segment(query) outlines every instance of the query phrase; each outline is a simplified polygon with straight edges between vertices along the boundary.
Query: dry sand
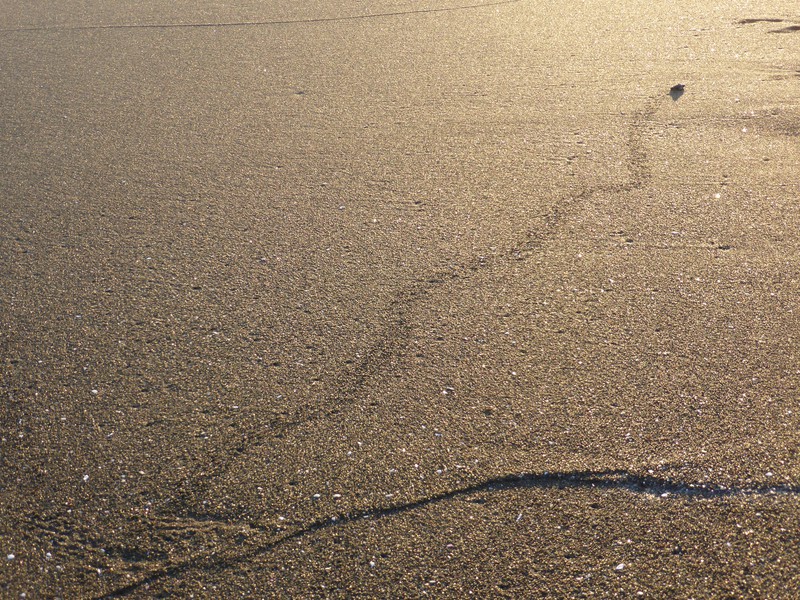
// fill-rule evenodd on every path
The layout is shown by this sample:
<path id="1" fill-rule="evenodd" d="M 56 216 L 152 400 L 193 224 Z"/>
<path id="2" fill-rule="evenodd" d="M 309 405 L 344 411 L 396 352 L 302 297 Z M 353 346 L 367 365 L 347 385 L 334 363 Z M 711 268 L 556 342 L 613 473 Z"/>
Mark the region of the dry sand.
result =
<path id="1" fill-rule="evenodd" d="M 456 0 L 215 2 L 210 1 L 0 2 L 0 345 L 2 349 L 0 477 L 0 596 L 10 598 L 209 597 L 793 597 L 800 584 L 800 203 L 800 31 L 796 2 L 612 1 L 573 2 Z"/>

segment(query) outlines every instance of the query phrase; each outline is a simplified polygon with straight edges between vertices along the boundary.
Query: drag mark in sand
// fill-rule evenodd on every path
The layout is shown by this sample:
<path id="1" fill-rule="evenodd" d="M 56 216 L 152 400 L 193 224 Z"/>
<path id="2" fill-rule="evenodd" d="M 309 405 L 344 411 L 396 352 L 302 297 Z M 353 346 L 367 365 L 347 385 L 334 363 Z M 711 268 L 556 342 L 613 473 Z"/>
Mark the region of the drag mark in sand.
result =
<path id="1" fill-rule="evenodd" d="M 526 0 L 495 0 L 497 1 L 447 7 L 431 8 L 347 16 L 298 19 L 251 21 L 223 22 L 191 23 L 150 23 L 60 26 L 36 26 L 0 29 L 2 33 L 25 32 L 70 31 L 115 30 L 126 29 L 167 29 L 190 28 L 218 28 L 268 26 L 323 23 L 339 22 L 410 15 L 450 12 L 499 6 L 519 3 Z"/>
<path id="2" fill-rule="evenodd" d="M 390 368 L 405 352 L 411 332 L 413 308 L 427 296 L 443 286 L 463 284 L 479 269 L 495 268 L 511 260 L 526 260 L 555 238 L 560 227 L 573 213 L 599 193 L 628 193 L 644 189 L 653 178 L 645 145 L 647 131 L 660 103 L 666 100 L 659 95 L 648 100 L 642 109 L 632 115 L 627 135 L 628 177 L 624 181 L 586 188 L 579 193 L 560 198 L 542 218 L 544 227 L 529 232 L 505 252 L 491 257 L 477 257 L 462 265 L 426 274 L 400 292 L 388 307 L 387 325 L 375 344 L 367 351 L 358 365 L 331 382 L 332 392 L 314 406 L 300 409 L 284 420 L 272 422 L 268 429 L 248 434 L 247 452 L 264 444 L 267 437 L 285 432 L 314 420 L 338 415 L 344 407 L 360 400 L 371 378 Z M 744 488 L 682 483 L 649 476 L 637 476 L 624 471 L 605 471 L 509 475 L 490 479 L 478 484 L 436 494 L 409 503 L 335 515 L 311 523 L 293 532 L 243 551 L 223 556 L 199 555 L 158 569 L 136 582 L 128 584 L 106 594 L 102 598 L 123 597 L 146 585 L 196 569 L 224 570 L 270 552 L 281 545 L 328 528 L 341 526 L 361 520 L 389 517 L 474 493 L 526 488 L 582 488 L 602 490 L 620 489 L 653 496 L 704 499 L 800 492 L 796 487 L 764 487 Z M 195 492 L 226 472 L 242 454 L 232 454 L 193 486 Z M 240 523 L 214 519 L 222 529 L 241 527 Z M 255 525 L 262 535 L 266 527 Z"/>
<path id="3" fill-rule="evenodd" d="M 330 529 L 366 520 L 388 518 L 447 501 L 456 500 L 477 493 L 495 493 L 510 490 L 533 489 L 559 489 L 616 490 L 668 500 L 681 498 L 685 501 L 706 500 L 712 501 L 731 497 L 800 495 L 800 486 L 777 486 L 729 487 L 707 483 L 690 483 L 634 474 L 624 470 L 603 470 L 554 473 L 529 473 L 515 474 L 489 479 L 476 484 L 438 493 L 408 503 L 372 508 L 356 512 L 342 513 L 315 521 L 292 532 L 239 553 L 232 553 L 226 556 L 212 555 L 195 556 L 178 563 L 160 568 L 139 580 L 117 588 L 95 597 L 99 600 L 124 597 L 135 592 L 141 588 L 165 578 L 176 577 L 194 569 L 223 571 L 268 553 L 285 544 Z M 243 525 L 231 522 L 224 525 L 228 527 L 239 527 Z M 266 527 L 256 527 L 263 531 Z"/>
<path id="4" fill-rule="evenodd" d="M 737 24 L 742 25 L 746 25 L 758 23 L 775 23 L 798 22 L 796 21 L 791 21 L 787 19 L 777 18 L 746 18 L 738 21 Z M 800 31 L 800 25 L 791 25 L 778 29 L 770 30 L 769 33 L 791 33 Z"/>
<path id="5" fill-rule="evenodd" d="M 773 30 L 772 30 L 768 33 L 788 33 L 799 32 L 800 30 L 800 25 L 791 25 L 793 26 L 788 26 L 784 28 Z"/>
<path id="6" fill-rule="evenodd" d="M 747 19 L 742 19 L 737 22 L 739 24 L 750 24 L 762 22 L 775 23 L 779 23 L 784 22 L 784 19 L 776 18 L 745 18 Z"/>
<path id="7" fill-rule="evenodd" d="M 179 504 L 190 504 L 189 497 L 200 495 L 217 479 L 226 473 L 244 454 L 264 445 L 267 439 L 278 436 L 316 420 L 336 417 L 347 407 L 359 401 L 370 380 L 399 362 L 408 346 L 413 324 L 412 314 L 416 305 L 435 291 L 447 286 L 463 285 L 479 270 L 494 269 L 510 260 L 525 261 L 540 252 L 545 245 L 555 239 L 562 223 L 599 193 L 616 194 L 633 192 L 645 188 L 653 178 L 645 145 L 646 132 L 661 103 L 669 97 L 665 94 L 651 97 L 642 108 L 632 115 L 626 139 L 628 177 L 624 181 L 585 188 L 581 192 L 559 197 L 546 213 L 538 215 L 543 223 L 538 229 L 528 231 L 501 254 L 475 257 L 462 264 L 421 275 L 418 279 L 401 290 L 387 308 L 386 325 L 373 344 L 354 367 L 337 375 L 328 384 L 332 390 L 312 405 L 301 406 L 278 419 L 273 419 L 263 426 L 249 430 L 234 450 L 222 453 L 223 458 L 206 468 L 201 478 L 195 478 L 179 496 Z"/>
<path id="8" fill-rule="evenodd" d="M 467 282 L 477 271 L 493 268 L 510 260 L 524 261 L 554 239 L 561 224 L 597 193 L 625 193 L 643 189 L 652 178 L 648 157 L 644 145 L 645 132 L 657 109 L 660 97 L 649 99 L 643 110 L 634 114 L 627 137 L 629 181 L 586 188 L 579 193 L 560 198 L 546 213 L 537 216 L 544 222 L 542 227 L 528 232 L 501 254 L 474 257 L 466 263 L 426 274 L 399 292 L 388 308 L 388 323 L 378 340 L 365 354 L 357 366 L 349 372 L 342 375 L 339 382 L 332 385 L 335 391 L 314 407 L 299 410 L 288 420 L 272 422 L 271 426 L 279 431 L 301 425 L 315 418 L 335 416 L 340 412 L 339 407 L 357 400 L 370 378 L 383 371 L 402 355 L 407 347 L 411 329 L 411 315 L 415 305 L 435 290 L 444 286 Z"/>

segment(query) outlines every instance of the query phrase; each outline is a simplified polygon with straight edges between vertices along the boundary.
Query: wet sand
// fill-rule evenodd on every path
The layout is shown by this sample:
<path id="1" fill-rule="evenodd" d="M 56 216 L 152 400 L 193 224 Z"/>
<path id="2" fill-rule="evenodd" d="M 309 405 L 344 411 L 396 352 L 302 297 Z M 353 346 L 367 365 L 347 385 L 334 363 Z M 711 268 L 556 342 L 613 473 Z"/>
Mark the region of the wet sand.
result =
<path id="1" fill-rule="evenodd" d="M 166 3 L 101 2 L 7 6 L 0 17 L 0 347 L 2 351 L 0 477 L 0 596 L 12 598 L 214 597 L 792 597 L 800 584 L 800 361 L 799 15 L 789 1 L 720 3 L 587 2 L 566 9 L 558 2 L 418 0 L 359 3 Z"/>

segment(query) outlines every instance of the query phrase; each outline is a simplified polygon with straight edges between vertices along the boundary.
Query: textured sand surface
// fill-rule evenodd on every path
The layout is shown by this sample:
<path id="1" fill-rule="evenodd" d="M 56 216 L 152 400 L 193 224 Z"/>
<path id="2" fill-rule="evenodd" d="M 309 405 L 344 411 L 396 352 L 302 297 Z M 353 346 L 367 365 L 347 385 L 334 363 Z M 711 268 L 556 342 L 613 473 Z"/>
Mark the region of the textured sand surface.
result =
<path id="1" fill-rule="evenodd" d="M 0 596 L 11 598 L 214 597 L 794 597 L 800 582 L 800 15 L 789 0 L 708 2 L 415 0 L 213 3 L 115 0 L 20 3 L 0 0 L 0 53 Z"/>

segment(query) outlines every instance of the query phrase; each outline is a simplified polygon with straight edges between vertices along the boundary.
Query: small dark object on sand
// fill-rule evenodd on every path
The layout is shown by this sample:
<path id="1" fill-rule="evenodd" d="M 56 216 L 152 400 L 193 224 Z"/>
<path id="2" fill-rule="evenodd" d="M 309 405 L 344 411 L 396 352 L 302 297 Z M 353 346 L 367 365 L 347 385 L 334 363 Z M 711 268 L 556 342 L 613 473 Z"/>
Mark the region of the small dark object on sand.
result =
<path id="1" fill-rule="evenodd" d="M 685 84 L 676 84 L 671 87 L 670 91 L 673 92 L 683 92 L 685 88 Z"/>

